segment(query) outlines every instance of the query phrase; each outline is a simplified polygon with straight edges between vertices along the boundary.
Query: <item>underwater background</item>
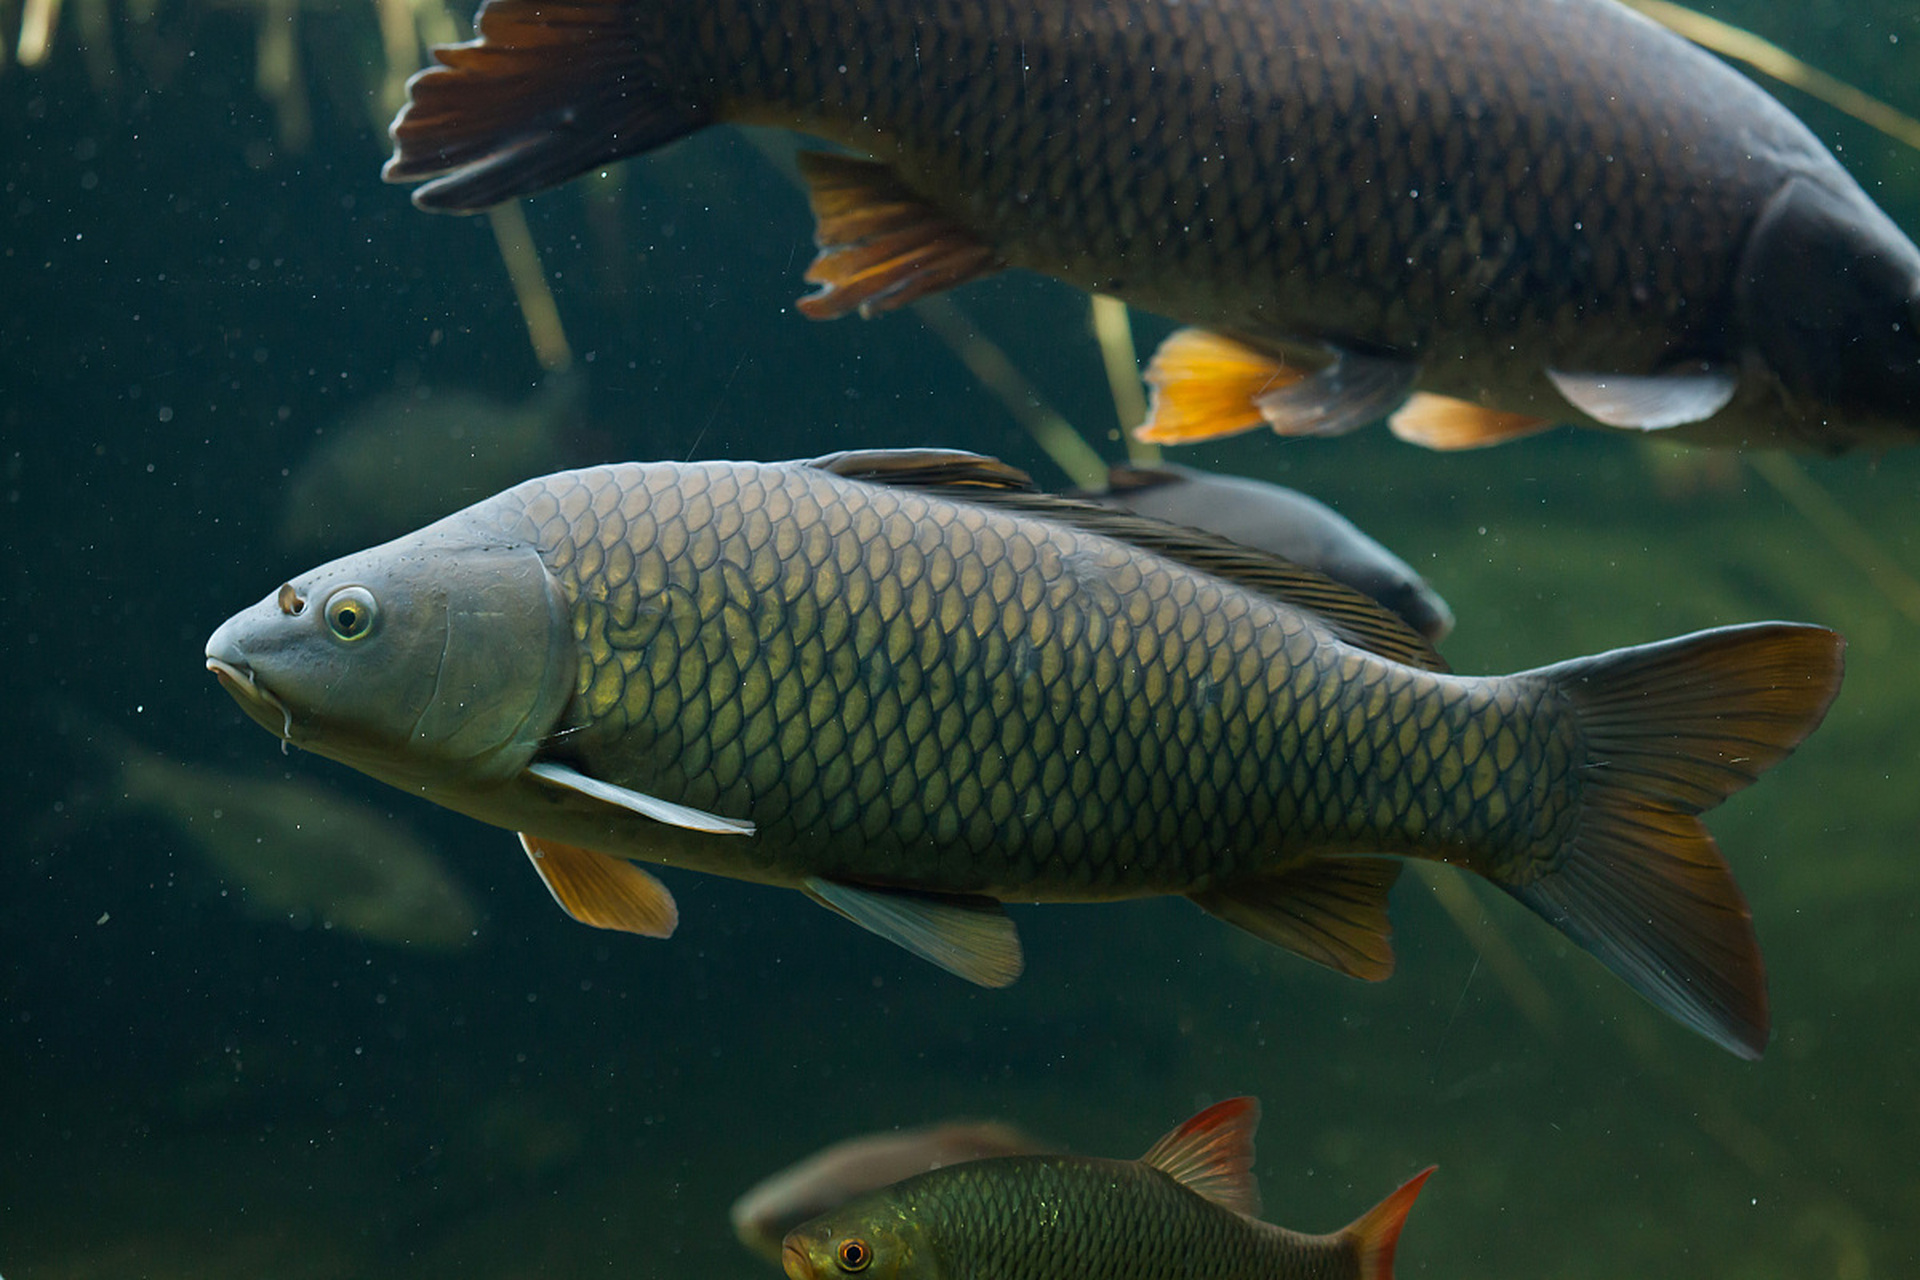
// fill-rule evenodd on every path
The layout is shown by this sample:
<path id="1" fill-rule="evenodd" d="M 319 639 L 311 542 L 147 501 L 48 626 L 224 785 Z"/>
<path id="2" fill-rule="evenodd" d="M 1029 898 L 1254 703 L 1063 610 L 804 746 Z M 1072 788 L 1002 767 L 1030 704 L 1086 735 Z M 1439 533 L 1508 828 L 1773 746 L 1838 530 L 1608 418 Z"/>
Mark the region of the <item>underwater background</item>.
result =
<path id="1" fill-rule="evenodd" d="M 1066 484 L 1020 415 L 1064 418 L 1112 462 L 1126 451 L 1084 295 L 1026 274 L 966 286 L 943 312 L 813 325 L 793 312 L 811 228 L 779 135 L 715 130 L 522 206 L 571 354 L 562 389 L 534 350 L 491 221 L 424 216 L 377 176 L 403 42 L 371 3 L 285 0 L 70 0 L 38 65 L 20 65 L 20 30 L 47 6 L 0 0 L 0 510 L 5 532 L 0 826 L 0 1273 L 9 1278 L 772 1276 L 731 1237 L 726 1206 L 752 1182 L 838 1137 L 958 1115 L 1001 1118 L 1082 1153 L 1132 1157 L 1203 1103 L 1246 1092 L 1264 1100 L 1258 1171 L 1271 1221 L 1331 1231 L 1429 1162 L 1440 1165 L 1402 1238 L 1402 1277 L 1879 1277 L 1920 1268 L 1919 788 L 1920 450 L 1835 461 L 1675 450 L 1569 429 L 1485 452 L 1436 456 L 1370 430 L 1339 440 L 1283 443 L 1263 431 L 1171 460 L 1283 482 L 1327 501 L 1415 565 L 1459 616 L 1443 651 L 1459 672 L 1503 672 L 1702 627 L 1778 616 L 1829 625 L 1849 637 L 1847 683 L 1826 724 L 1793 758 L 1709 819 L 1755 910 L 1777 1030 L 1763 1061 L 1744 1064 L 1667 1020 L 1537 919 L 1484 884 L 1420 868 L 1394 893 L 1398 974 L 1379 986 L 1341 979 L 1173 902 L 1013 909 L 1029 954 L 1026 977 L 1004 992 L 974 989 L 788 893 L 667 870 L 682 924 L 665 943 L 586 930 L 553 906 L 510 835 L 429 806 L 315 756 L 281 753 L 202 669 L 206 633 L 301 568 L 389 535 L 378 511 L 433 478 L 451 508 L 541 469 L 611 458 L 788 458 L 861 447 L 944 445 L 989 452 Z M 1920 12 L 1907 0 L 1705 6 L 1909 113 L 1920 113 Z M 1920 229 L 1920 154 L 1793 90 L 1778 90 L 1908 232 Z M 473 432 L 452 463 L 385 445 L 355 445 L 378 464 L 303 492 L 330 515 L 319 533 L 293 528 L 288 503 L 339 442 L 397 417 L 413 433 Z M 286 796 L 345 798 L 337 867 L 246 855 L 299 823 Z M 996 343 L 1026 380 L 1011 406 L 961 359 Z M 407 874 L 355 864 L 378 831 L 404 842 Z M 1133 316 L 1143 351 L 1171 326 Z M 395 925 L 366 901 L 423 912 Z"/>

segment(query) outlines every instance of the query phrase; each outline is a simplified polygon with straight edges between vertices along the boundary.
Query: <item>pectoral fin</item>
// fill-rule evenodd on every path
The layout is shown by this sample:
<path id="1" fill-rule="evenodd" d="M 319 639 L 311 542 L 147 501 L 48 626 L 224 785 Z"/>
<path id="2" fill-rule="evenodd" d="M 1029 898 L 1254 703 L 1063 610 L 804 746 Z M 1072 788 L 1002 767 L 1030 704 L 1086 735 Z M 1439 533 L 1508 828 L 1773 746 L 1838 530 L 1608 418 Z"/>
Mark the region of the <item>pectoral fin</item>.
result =
<path id="1" fill-rule="evenodd" d="M 1312 373 L 1288 366 L 1277 355 L 1227 337 L 1195 329 L 1183 329 L 1169 336 L 1157 350 L 1144 376 L 1153 392 L 1148 419 L 1134 432 L 1138 439 L 1163 443 L 1187 443 L 1247 430 L 1264 421 L 1282 435 L 1339 435 L 1386 416 L 1409 396 L 1419 371 L 1413 362 L 1334 349 L 1332 363 Z"/>
<path id="2" fill-rule="evenodd" d="M 1345 974 L 1372 982 L 1390 977 L 1394 964 L 1387 904 L 1389 891 L 1401 872 L 1400 862 L 1373 858 L 1322 859 L 1275 875 L 1215 888 L 1189 897 L 1204 910 L 1267 941 Z"/>
<path id="3" fill-rule="evenodd" d="M 718 834 L 752 835 L 756 827 L 751 821 L 729 818 L 661 799 L 589 777 L 568 766 L 553 762 L 542 762 L 529 766 L 527 773 L 548 783 L 630 811 L 665 824 L 687 829 Z"/>
<path id="4" fill-rule="evenodd" d="M 1730 403 L 1738 383 L 1732 371 L 1701 364 L 1652 375 L 1546 371 L 1557 389 L 1574 407 L 1595 420 L 1611 426 L 1652 431 L 1670 428 L 1707 419 Z"/>
<path id="5" fill-rule="evenodd" d="M 958 976 L 982 986 L 998 988 L 1010 985 L 1022 972 L 1024 961 L 1015 927 L 998 902 L 984 898 L 939 895 L 848 884 L 812 876 L 804 881 L 804 891 L 813 899 L 881 937 Z"/>
<path id="6" fill-rule="evenodd" d="M 595 927 L 661 938 L 672 936 L 677 924 L 677 907 L 668 889 L 651 875 L 633 863 L 600 853 L 528 835 L 522 831 L 518 836 L 534 867 L 558 904 L 579 922 Z"/>
<path id="7" fill-rule="evenodd" d="M 820 288 L 797 304 L 802 314 L 814 319 L 836 318 L 857 310 L 865 318 L 996 271 L 1004 266 L 991 246 L 906 186 L 890 166 L 872 160 L 815 152 L 802 152 L 797 159 L 816 221 L 815 240 L 819 252 L 804 278 Z"/>
<path id="8" fill-rule="evenodd" d="M 1389 428 L 1398 439 L 1430 449 L 1448 451 L 1489 447 L 1540 432 L 1554 425 L 1551 421 L 1526 415 L 1498 411 L 1455 398 L 1420 392 L 1410 397 L 1389 419 Z"/>

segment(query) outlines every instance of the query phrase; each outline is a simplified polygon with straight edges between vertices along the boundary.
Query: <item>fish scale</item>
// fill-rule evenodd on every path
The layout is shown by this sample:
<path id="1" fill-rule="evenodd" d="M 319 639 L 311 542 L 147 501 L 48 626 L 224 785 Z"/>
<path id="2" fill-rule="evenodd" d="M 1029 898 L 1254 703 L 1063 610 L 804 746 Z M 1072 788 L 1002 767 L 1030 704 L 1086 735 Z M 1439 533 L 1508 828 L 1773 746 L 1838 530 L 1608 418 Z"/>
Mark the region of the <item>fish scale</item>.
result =
<path id="1" fill-rule="evenodd" d="M 1195 576 L 1162 560 L 1064 527 L 914 492 L 848 484 L 818 472 L 728 464 L 600 468 L 530 483 L 511 495 L 568 596 L 582 653 L 568 753 L 597 774 L 648 777 L 648 790 L 684 804 L 753 818 L 763 860 L 800 864 L 823 835 L 836 847 L 831 872 L 930 888 L 1039 897 L 1070 891 L 1154 892 L 1324 853 L 1439 849 L 1464 862 L 1518 865 L 1553 845 L 1571 812 L 1553 798 L 1565 789 L 1570 721 L 1519 731 L 1541 702 L 1497 680 L 1445 682 L 1340 644 L 1305 614 Z"/>
<path id="2" fill-rule="evenodd" d="M 1035 490 L 1024 474 L 978 455 L 914 449 L 845 454 L 803 463 L 629 463 L 531 480 L 404 538 L 300 575 L 227 623 L 208 641 L 208 665 L 253 718 L 287 739 L 513 831 L 559 904 L 586 923 L 665 937 L 678 921 L 670 892 L 628 858 L 800 889 L 854 921 L 975 982 L 1004 986 L 1023 963 L 1003 901 L 1098 901 L 1178 893 L 1232 924 L 1356 977 L 1384 978 L 1393 966 L 1386 902 L 1402 855 L 1451 862 L 1484 875 L 1574 938 L 1665 1010 L 1740 1054 L 1757 1055 L 1768 1027 L 1763 971 L 1745 900 L 1698 816 L 1784 757 L 1821 719 L 1841 680 L 1841 640 L 1823 629 L 1775 622 L 1710 631 L 1505 676 L 1455 676 L 1397 615 L 1330 579 L 1206 533 Z"/>

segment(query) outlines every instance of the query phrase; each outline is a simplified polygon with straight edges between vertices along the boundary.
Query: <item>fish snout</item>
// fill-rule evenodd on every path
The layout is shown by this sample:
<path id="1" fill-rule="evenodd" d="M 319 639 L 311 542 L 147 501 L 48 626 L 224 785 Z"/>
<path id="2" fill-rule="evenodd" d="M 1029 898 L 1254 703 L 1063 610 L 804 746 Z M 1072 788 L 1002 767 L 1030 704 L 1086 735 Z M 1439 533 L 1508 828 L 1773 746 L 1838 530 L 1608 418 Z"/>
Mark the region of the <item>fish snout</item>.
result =
<path id="1" fill-rule="evenodd" d="M 293 741 L 293 722 L 290 710 L 278 698 L 259 684 L 254 672 L 232 637 L 230 623 L 216 630 L 206 646 L 206 667 L 248 715 L 286 741 Z"/>
<path id="2" fill-rule="evenodd" d="M 783 1244 L 782 1255 L 782 1266 L 789 1280 L 816 1280 L 817 1273 L 810 1257 L 799 1241 L 791 1238 Z"/>

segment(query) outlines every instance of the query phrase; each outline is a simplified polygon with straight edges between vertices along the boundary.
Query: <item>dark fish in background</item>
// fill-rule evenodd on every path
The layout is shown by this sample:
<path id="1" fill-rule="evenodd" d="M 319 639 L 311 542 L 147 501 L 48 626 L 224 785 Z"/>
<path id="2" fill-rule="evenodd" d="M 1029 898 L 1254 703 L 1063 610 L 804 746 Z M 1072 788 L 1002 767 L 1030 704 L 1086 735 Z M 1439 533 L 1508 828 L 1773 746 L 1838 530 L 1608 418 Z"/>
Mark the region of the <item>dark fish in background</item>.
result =
<path id="1" fill-rule="evenodd" d="M 304 573 L 221 626 L 207 643 L 208 666 L 248 713 L 278 736 L 459 811 L 517 832 L 556 901 L 584 922 L 664 937 L 678 920 L 669 892 L 628 857 L 798 889 L 855 922 L 976 983 L 1005 986 L 1023 963 L 1003 902 L 1097 902 L 1178 893 L 1232 924 L 1347 974 L 1378 980 L 1392 971 L 1387 898 L 1402 856 L 1440 860 L 1481 873 L 1563 930 L 1666 1012 L 1740 1055 L 1759 1054 L 1769 1025 L 1762 967 L 1747 905 L 1698 814 L 1751 782 L 1815 728 L 1840 685 L 1842 640 L 1829 630 L 1779 623 L 1727 628 L 1501 677 L 1456 677 L 1402 620 L 1332 579 L 1208 534 L 1037 492 L 1023 473 L 977 454 L 907 449 L 841 454 L 807 463 L 626 463 L 534 479 L 409 536 Z"/>
<path id="2" fill-rule="evenodd" d="M 1072 495 L 1174 524 L 1197 528 L 1316 570 L 1380 602 L 1430 642 L 1437 643 L 1451 631 L 1455 619 L 1449 606 L 1409 565 L 1326 505 L 1293 489 L 1266 482 L 1163 464 L 1152 466 L 1113 466 L 1105 492 Z"/>
<path id="3" fill-rule="evenodd" d="M 1559 420 L 1640 429 L 1718 444 L 1785 444 L 1826 451 L 1909 442 L 1920 423 L 1920 254 L 1793 114 L 1733 69 L 1613 0 L 980 0 L 487 0 L 474 42 L 438 49 L 395 123 L 391 181 L 431 179 L 413 197 L 424 209 L 478 210 L 723 121 L 797 128 L 865 154 L 804 156 L 820 249 L 801 310 L 815 318 L 884 310 L 1010 265 L 1041 272 L 1192 324 L 1156 357 L 1148 438 L 1185 441 L 1268 422 L 1284 433 L 1334 434 L 1389 415 L 1401 435 L 1443 448 L 1490 444 Z"/>
<path id="4" fill-rule="evenodd" d="M 356 405 L 327 425 L 316 444 L 292 469 L 276 534 L 277 546 L 292 552 L 334 552 L 395 537 L 530 475 L 555 470 L 583 459 L 569 443 L 584 410 L 586 382 L 579 374 L 551 373 L 535 393 L 519 404 L 508 404 L 476 392 L 452 388 L 396 390 Z"/>
<path id="5" fill-rule="evenodd" d="M 968 1161 L 992 1157 L 1042 1154 L 1052 1149 L 1003 1122 L 951 1121 L 931 1126 L 864 1135 L 837 1142 L 753 1186 L 736 1201 L 729 1212 L 737 1237 L 750 1249 L 779 1265 L 783 1239 L 793 1228 L 847 1201 L 917 1174 Z"/>
<path id="6" fill-rule="evenodd" d="M 156 816 L 177 830 L 224 881 L 240 890 L 239 900 L 248 913 L 261 920 L 308 920 L 381 943 L 442 952 L 460 951 L 474 942 L 480 915 L 469 895 L 438 853 L 405 824 L 322 786 L 292 779 L 251 777 L 164 756 L 84 714 L 73 714 L 74 732 L 117 769 L 115 794 L 120 804 Z"/>
<path id="7" fill-rule="evenodd" d="M 953 1165 L 876 1191 L 795 1229 L 784 1242 L 783 1263 L 789 1280 L 841 1280 L 864 1273 L 878 1280 L 1317 1280 L 1389 1280 L 1403 1223 L 1432 1167 L 1416 1175 L 1361 1218 L 1335 1234 L 1307 1235 L 1260 1221 L 1260 1194 L 1252 1175 L 1259 1106 L 1253 1098 L 1234 1098 L 1204 1110 L 1167 1135 L 1137 1161 L 1060 1156 L 1012 1156 Z"/>

